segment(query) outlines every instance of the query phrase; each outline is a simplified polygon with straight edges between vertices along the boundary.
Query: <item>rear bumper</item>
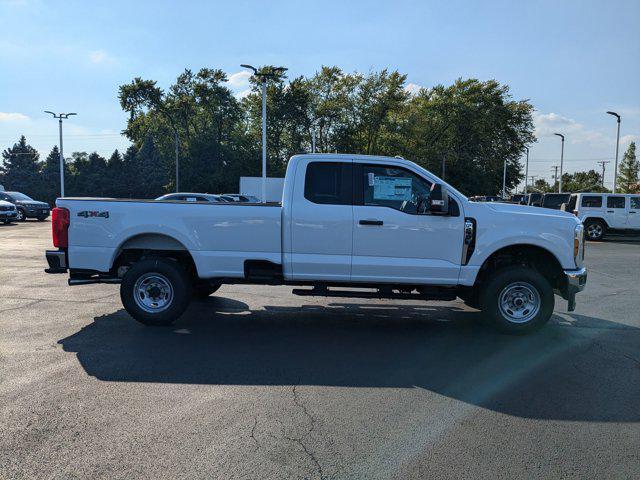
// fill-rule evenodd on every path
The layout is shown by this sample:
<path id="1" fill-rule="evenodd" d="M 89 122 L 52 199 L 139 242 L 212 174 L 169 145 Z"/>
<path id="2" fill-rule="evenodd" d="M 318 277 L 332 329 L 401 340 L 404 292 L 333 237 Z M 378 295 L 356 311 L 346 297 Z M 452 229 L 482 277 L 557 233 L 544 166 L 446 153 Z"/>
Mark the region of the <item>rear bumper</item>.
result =
<path id="1" fill-rule="evenodd" d="M 46 258 L 49 268 L 44 269 L 46 273 L 56 274 L 63 273 L 67 273 L 68 264 L 67 259 L 67 252 L 64 250 L 46 250 Z"/>
<path id="2" fill-rule="evenodd" d="M 564 290 L 562 293 L 564 298 L 568 301 L 568 310 L 572 312 L 575 308 L 575 295 L 585 289 L 587 278 L 587 269 L 584 267 L 577 270 L 566 270 L 564 271 L 566 282 Z"/>

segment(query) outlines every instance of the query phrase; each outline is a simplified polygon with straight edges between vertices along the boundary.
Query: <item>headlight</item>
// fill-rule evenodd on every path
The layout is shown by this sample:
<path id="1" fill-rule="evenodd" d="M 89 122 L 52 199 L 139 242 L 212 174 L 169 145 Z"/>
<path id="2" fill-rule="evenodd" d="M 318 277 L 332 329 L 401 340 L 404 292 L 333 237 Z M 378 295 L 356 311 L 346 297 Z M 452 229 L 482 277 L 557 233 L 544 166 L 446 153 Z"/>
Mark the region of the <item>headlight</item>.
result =
<path id="1" fill-rule="evenodd" d="M 574 258 L 576 266 L 579 267 L 581 266 L 584 260 L 584 251 L 585 247 L 584 236 L 584 228 L 582 224 L 580 224 L 575 227 L 574 232 Z"/>

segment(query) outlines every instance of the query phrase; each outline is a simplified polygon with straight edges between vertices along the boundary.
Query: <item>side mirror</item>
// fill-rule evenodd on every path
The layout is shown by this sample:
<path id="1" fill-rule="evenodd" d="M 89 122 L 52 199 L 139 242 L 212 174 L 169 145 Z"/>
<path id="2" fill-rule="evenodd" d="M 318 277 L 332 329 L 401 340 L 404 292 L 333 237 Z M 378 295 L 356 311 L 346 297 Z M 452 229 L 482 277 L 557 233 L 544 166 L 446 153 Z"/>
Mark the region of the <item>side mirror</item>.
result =
<path id="1" fill-rule="evenodd" d="M 445 187 L 441 184 L 437 183 L 433 183 L 431 187 L 428 206 L 429 208 L 429 212 L 433 215 L 447 215 L 449 212 L 449 207 L 448 194 Z"/>

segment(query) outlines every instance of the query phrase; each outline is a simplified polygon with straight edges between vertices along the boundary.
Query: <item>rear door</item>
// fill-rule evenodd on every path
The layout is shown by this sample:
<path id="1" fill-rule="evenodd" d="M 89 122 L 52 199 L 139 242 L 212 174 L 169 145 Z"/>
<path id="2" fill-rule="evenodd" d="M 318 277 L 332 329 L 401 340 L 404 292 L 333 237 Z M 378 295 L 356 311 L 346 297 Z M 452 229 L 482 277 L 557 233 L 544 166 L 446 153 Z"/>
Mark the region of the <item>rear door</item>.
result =
<path id="1" fill-rule="evenodd" d="M 608 195 L 606 199 L 606 204 L 605 217 L 609 226 L 615 229 L 621 229 L 626 228 L 628 212 L 626 202 L 626 197 L 622 195 Z"/>
<path id="2" fill-rule="evenodd" d="M 427 203 L 432 182 L 405 168 L 392 165 L 354 163 L 354 199 L 352 281 L 415 284 L 457 284 L 462 252 L 464 219 L 456 203 L 457 216 L 438 216 L 417 213 L 422 210 L 421 204 Z"/>
<path id="3" fill-rule="evenodd" d="M 352 178 L 352 161 L 333 161 L 311 160 L 302 162 L 296 169 L 290 225 L 291 245 L 290 260 L 291 278 L 297 280 L 318 280 L 349 281 L 351 273 L 353 207 Z"/>
<path id="4" fill-rule="evenodd" d="M 627 223 L 627 228 L 634 229 L 640 229 L 640 195 L 629 196 L 629 203 L 630 201 Z"/>

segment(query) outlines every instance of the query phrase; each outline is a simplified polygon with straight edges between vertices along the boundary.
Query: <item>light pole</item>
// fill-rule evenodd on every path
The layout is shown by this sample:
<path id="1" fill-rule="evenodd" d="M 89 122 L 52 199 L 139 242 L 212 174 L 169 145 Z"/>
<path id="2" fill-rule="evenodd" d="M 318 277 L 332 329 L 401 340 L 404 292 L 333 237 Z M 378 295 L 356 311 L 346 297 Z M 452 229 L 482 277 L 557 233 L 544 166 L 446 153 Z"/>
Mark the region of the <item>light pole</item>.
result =
<path id="1" fill-rule="evenodd" d="M 619 147 L 620 129 L 621 119 L 620 115 L 615 112 L 611 111 L 607 111 L 606 113 L 616 117 L 617 119 L 617 135 L 616 148 L 614 168 L 614 172 L 613 191 L 614 195 L 616 193 L 617 181 L 617 173 L 618 159 Z"/>
<path id="2" fill-rule="evenodd" d="M 241 67 L 252 70 L 254 75 L 260 79 L 262 90 L 262 203 L 266 203 L 266 168 L 267 164 L 266 135 L 266 104 L 267 82 L 268 78 L 273 78 L 287 70 L 287 68 L 281 67 L 270 68 L 268 71 L 264 67 L 260 72 L 253 66 L 246 64 L 241 64 Z"/>
<path id="3" fill-rule="evenodd" d="M 502 196 L 503 200 L 506 200 L 506 181 L 507 167 L 507 163 L 506 158 L 504 162 L 503 173 L 503 181 Z"/>
<path id="4" fill-rule="evenodd" d="M 561 137 L 562 142 L 561 145 L 561 149 L 560 170 L 560 175 L 558 187 L 558 193 L 562 193 L 562 187 L 563 165 L 563 159 L 564 145 L 565 139 L 564 135 L 558 133 L 554 133 L 554 135 Z"/>
<path id="5" fill-rule="evenodd" d="M 528 178 L 528 173 L 529 153 L 529 148 L 527 147 L 525 147 L 526 151 L 526 158 L 525 177 L 525 187 L 524 192 L 525 196 L 527 194 Z"/>
<path id="6" fill-rule="evenodd" d="M 70 116 L 77 115 L 76 113 L 61 113 L 57 115 L 53 112 L 49 111 L 45 111 L 45 113 L 48 113 L 59 120 L 59 153 L 60 175 L 60 192 L 61 197 L 64 197 L 64 166 L 63 145 L 63 141 L 62 124 L 63 119 L 68 119 Z"/>

